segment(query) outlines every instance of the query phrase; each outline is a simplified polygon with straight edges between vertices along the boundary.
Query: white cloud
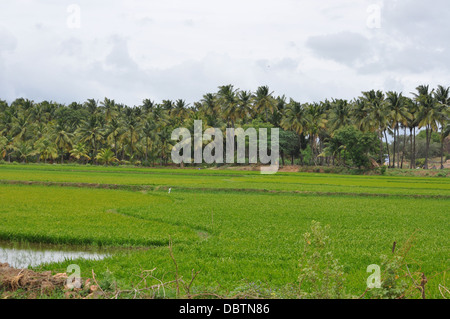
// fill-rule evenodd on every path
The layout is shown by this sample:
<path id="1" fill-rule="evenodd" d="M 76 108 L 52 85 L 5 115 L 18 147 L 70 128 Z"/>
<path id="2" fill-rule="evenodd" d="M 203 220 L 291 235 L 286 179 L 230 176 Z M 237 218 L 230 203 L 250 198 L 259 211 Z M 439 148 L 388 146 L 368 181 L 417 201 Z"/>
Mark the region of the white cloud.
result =
<path id="1" fill-rule="evenodd" d="M 351 32 L 339 32 L 341 33 L 330 34 L 311 37 L 306 42 L 307 46 L 311 48 L 318 57 L 328 58 L 340 63 L 351 66 L 360 61 L 363 61 L 370 57 L 370 42 L 367 38 L 360 34 Z"/>
<path id="2" fill-rule="evenodd" d="M 288 0 L 272 1 L 267 0 L 227 1 L 196 0 L 140 1 L 108 1 L 108 4 L 84 0 L 68 1 L 19 0 L 0 2 L 0 99 L 12 100 L 21 96 L 36 100 L 54 100 L 66 103 L 94 98 L 101 99 L 106 96 L 130 105 L 139 104 L 145 97 L 157 100 L 182 98 L 191 103 L 201 98 L 204 93 L 217 91 L 218 86 L 228 84 L 247 90 L 254 90 L 260 85 L 268 85 L 278 95 L 283 94 L 301 101 L 315 101 L 333 97 L 350 99 L 369 89 L 402 90 L 407 93 L 422 83 L 449 85 L 448 74 L 450 63 L 447 58 L 450 44 L 446 39 L 446 31 L 450 29 L 449 6 L 445 0 L 436 0 L 432 4 L 418 0 L 384 1 L 331 0 L 316 2 Z M 382 5 L 380 30 L 367 28 L 368 6 L 375 3 Z M 67 7 L 73 3 L 79 4 L 81 23 L 79 30 L 67 27 Z"/>

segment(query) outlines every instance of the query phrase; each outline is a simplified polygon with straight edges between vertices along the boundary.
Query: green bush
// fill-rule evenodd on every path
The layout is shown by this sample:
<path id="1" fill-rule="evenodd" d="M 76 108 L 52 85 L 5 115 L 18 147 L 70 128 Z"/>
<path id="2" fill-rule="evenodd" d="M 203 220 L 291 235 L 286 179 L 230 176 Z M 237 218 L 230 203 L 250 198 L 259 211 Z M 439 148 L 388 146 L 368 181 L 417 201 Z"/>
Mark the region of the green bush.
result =
<path id="1" fill-rule="evenodd" d="M 337 130 L 334 135 L 327 144 L 325 151 L 332 154 L 339 155 L 340 163 L 345 166 L 350 165 L 359 169 L 368 168 L 372 165 L 370 161 L 371 155 L 378 153 L 379 147 L 378 138 L 376 134 L 371 132 L 364 133 L 352 126 L 346 126 Z"/>
<path id="2" fill-rule="evenodd" d="M 390 257 L 383 255 L 381 268 L 384 270 L 383 277 L 380 288 L 376 288 L 371 290 L 369 295 L 373 298 L 378 299 L 396 299 L 403 298 L 406 292 L 409 287 L 404 278 L 402 271 L 405 265 L 403 256 L 397 256 Z"/>
<path id="3" fill-rule="evenodd" d="M 421 167 L 425 165 L 425 158 L 419 158 L 421 159 L 416 159 L 416 166 Z"/>
<path id="4" fill-rule="evenodd" d="M 321 299 L 329 299 L 344 298 L 344 274 L 343 267 L 328 249 L 330 243 L 330 239 L 328 235 L 329 225 L 322 227 L 319 222 L 313 221 L 310 230 L 311 231 L 304 234 L 304 248 L 302 257 L 299 263 L 300 271 L 298 278 L 299 284 L 300 296 L 304 298 Z"/>

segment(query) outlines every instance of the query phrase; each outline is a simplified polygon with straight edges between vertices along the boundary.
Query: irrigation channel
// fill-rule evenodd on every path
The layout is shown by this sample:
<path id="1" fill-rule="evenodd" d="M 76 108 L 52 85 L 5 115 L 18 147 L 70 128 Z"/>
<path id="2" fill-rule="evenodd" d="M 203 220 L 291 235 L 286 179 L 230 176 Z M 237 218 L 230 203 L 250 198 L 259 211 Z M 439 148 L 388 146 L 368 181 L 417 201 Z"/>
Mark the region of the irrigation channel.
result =
<path id="1" fill-rule="evenodd" d="M 80 258 L 92 260 L 99 260 L 111 256 L 113 251 L 111 250 L 94 247 L 81 246 L 63 245 L 40 244 L 24 242 L 16 242 L 0 241 L 0 263 L 8 263 L 10 267 L 21 268 L 35 267 L 42 264 L 56 262 L 61 262 L 67 260 L 72 260 Z"/>

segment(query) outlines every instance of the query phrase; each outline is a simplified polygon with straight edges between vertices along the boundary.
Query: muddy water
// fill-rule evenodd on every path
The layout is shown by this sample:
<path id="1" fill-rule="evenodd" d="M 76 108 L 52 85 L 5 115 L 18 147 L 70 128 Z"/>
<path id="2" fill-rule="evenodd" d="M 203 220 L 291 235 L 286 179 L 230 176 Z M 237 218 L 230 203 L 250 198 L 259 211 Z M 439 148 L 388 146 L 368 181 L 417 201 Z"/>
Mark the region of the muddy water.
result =
<path id="1" fill-rule="evenodd" d="M 56 262 L 60 262 L 68 259 L 71 260 L 79 258 L 95 260 L 99 260 L 112 255 L 105 250 L 95 249 L 88 247 L 71 246 L 61 245 L 36 244 L 26 243 L 13 243 L 0 241 L 0 263 L 8 263 L 11 267 L 18 268 L 26 268 L 29 266 L 34 267 L 45 263 Z"/>

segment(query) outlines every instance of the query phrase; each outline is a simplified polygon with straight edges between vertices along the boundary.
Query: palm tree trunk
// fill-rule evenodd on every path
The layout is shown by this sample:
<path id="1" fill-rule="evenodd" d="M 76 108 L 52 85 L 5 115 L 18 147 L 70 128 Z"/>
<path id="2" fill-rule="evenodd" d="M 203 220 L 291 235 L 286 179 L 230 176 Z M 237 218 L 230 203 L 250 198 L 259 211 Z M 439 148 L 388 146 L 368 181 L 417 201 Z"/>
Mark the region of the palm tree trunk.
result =
<path id="1" fill-rule="evenodd" d="M 145 160 L 147 163 L 148 159 L 148 137 L 146 137 L 146 149 Z"/>
<path id="2" fill-rule="evenodd" d="M 400 168 L 400 139 L 399 130 L 399 126 L 397 126 L 397 145 L 398 143 L 397 148 L 397 168 Z"/>
<path id="3" fill-rule="evenodd" d="M 406 127 L 404 127 L 404 132 L 403 147 L 402 151 L 401 164 L 401 168 L 403 168 L 403 164 L 405 151 L 406 147 Z"/>
<path id="4" fill-rule="evenodd" d="M 414 143 L 413 144 L 414 149 L 413 150 L 413 167 L 415 170 L 416 166 L 416 135 L 415 131 L 416 133 L 416 129 L 414 126 L 413 139 Z"/>
<path id="5" fill-rule="evenodd" d="M 380 165 L 384 164 L 383 163 L 383 138 L 381 130 L 379 133 L 380 141 Z"/>
<path id="6" fill-rule="evenodd" d="M 444 131 L 443 133 L 444 128 L 442 125 L 441 130 L 441 151 L 440 149 L 441 153 L 441 166 L 440 168 L 441 170 L 444 169 L 443 161 L 444 149 Z"/>
<path id="7" fill-rule="evenodd" d="M 393 130 L 394 135 L 393 148 L 393 160 L 392 167 L 395 168 L 396 158 L 396 152 L 397 148 L 396 147 L 396 127 L 394 127 L 394 132 Z"/>
<path id="8" fill-rule="evenodd" d="M 132 133 L 134 132 L 130 131 L 130 141 L 131 147 L 130 160 L 130 162 L 133 156 L 133 145 L 134 147 L 133 142 L 133 135 Z"/>
<path id="9" fill-rule="evenodd" d="M 427 124 L 426 131 L 426 148 L 425 161 L 424 168 L 427 169 L 428 169 L 428 162 L 429 146 L 429 135 L 431 135 L 429 131 L 429 128 Z"/>
<path id="10" fill-rule="evenodd" d="M 114 145 L 115 153 L 115 157 L 118 158 L 118 154 L 117 151 L 118 153 L 117 146 L 117 138 L 118 137 L 114 136 Z"/>
<path id="11" fill-rule="evenodd" d="M 386 131 L 385 129 L 384 131 L 386 146 L 388 153 L 388 167 L 390 167 L 391 166 L 391 162 L 390 153 L 388 141 Z M 385 163 L 381 163 L 382 165 Z"/>
<path id="12" fill-rule="evenodd" d="M 412 131 L 412 127 L 409 128 L 410 132 L 410 169 L 414 168 L 413 167 L 413 140 Z"/>
<path id="13" fill-rule="evenodd" d="M 300 165 L 304 166 L 303 165 L 303 161 L 302 146 L 302 138 L 300 133 L 299 138 L 299 150 L 300 156 L 299 154 L 300 158 Z"/>

